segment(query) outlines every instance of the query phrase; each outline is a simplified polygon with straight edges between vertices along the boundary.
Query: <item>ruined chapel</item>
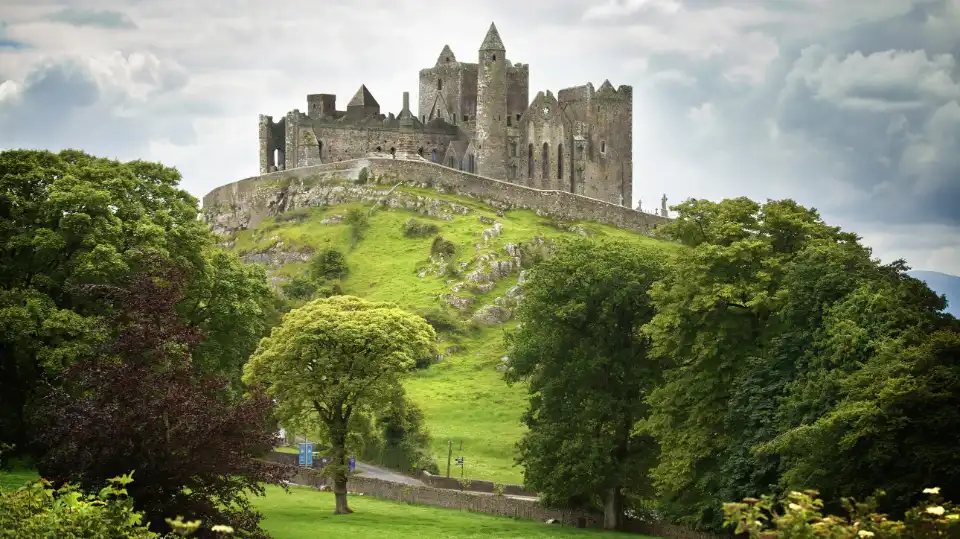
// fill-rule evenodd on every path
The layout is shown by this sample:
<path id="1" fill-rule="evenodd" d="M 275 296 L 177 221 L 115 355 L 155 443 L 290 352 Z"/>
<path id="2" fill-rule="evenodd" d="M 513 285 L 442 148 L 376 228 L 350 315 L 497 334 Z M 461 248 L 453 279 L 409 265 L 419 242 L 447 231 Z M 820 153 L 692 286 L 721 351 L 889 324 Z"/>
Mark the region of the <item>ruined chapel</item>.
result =
<path id="1" fill-rule="evenodd" d="M 382 114 L 378 102 L 363 84 L 342 111 L 336 108 L 336 94 L 308 94 L 305 114 L 295 109 L 275 123 L 271 116 L 260 115 L 260 173 L 372 156 L 427 160 L 458 170 L 539 189 L 567 191 L 631 208 L 632 178 L 632 87 L 624 85 L 615 88 L 607 80 L 596 90 L 591 83 L 558 91 L 555 96 L 551 91 L 539 91 L 531 103 L 529 97 L 529 65 L 507 61 L 505 46 L 495 25 L 491 24 L 480 46 L 476 63 L 458 61 L 449 46 L 444 46 L 433 67 L 420 70 L 417 115 L 411 112 L 408 92 L 403 92 L 403 107 L 399 114 Z"/>

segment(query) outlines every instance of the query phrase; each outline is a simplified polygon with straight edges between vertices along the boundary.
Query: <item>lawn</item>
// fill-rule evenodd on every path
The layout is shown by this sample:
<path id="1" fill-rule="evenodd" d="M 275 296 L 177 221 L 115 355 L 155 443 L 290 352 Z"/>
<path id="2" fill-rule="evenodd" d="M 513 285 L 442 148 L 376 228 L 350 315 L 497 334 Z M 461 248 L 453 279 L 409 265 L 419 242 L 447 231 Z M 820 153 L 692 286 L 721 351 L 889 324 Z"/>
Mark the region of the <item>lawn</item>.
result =
<path id="1" fill-rule="evenodd" d="M 324 224 L 323 219 L 344 214 L 351 208 L 368 210 L 370 205 L 348 204 L 301 209 L 261 222 L 256 228 L 238 233 L 234 247 L 240 254 L 262 252 L 281 241 L 284 250 L 336 248 L 346 254 L 349 273 L 342 281 L 343 292 L 372 300 L 391 301 L 418 313 L 445 308 L 441 296 L 451 293 L 451 286 L 464 277 L 437 277 L 432 271 L 420 278 L 417 271 L 429 266 L 432 237 L 408 238 L 402 232 L 402 223 L 411 217 L 437 226 L 441 236 L 457 245 L 456 261 L 469 263 L 463 274 L 476 269 L 478 255 L 497 254 L 501 260 L 508 258 L 503 248 L 508 243 L 526 242 L 538 235 L 545 238 L 576 237 L 568 228 L 575 225 L 592 235 L 623 239 L 641 244 L 662 246 L 665 254 L 676 249 L 675 245 L 658 242 L 648 237 L 592 222 L 557 223 L 527 210 L 515 210 L 498 217 L 491 207 L 473 199 L 425 189 L 400 187 L 399 191 L 409 195 L 453 203 L 470 209 L 467 215 L 454 214 L 452 220 L 436 219 L 405 210 L 381 208 L 370 216 L 370 227 L 361 241 L 350 249 L 350 230 L 344 223 Z M 409 396 L 420 406 L 433 439 L 432 451 L 441 469 L 445 471 L 448 440 L 454 443 L 454 456 L 464 456 L 465 477 L 508 483 L 522 483 L 522 470 L 514 464 L 515 447 L 526 428 L 519 422 L 528 397 L 522 385 L 508 387 L 495 367 L 506 353 L 503 337 L 514 321 L 502 327 L 475 329 L 464 334 L 441 334 L 440 350 L 444 360 L 416 373 L 405 382 Z M 492 303 L 516 282 L 516 275 L 499 282 L 493 290 L 485 294 L 462 291 L 457 295 L 474 297 L 473 309 L 463 314 L 446 309 L 465 320 L 473 310 Z M 480 216 L 502 223 L 502 234 L 484 243 L 480 233 L 491 226 L 480 221 Z M 274 271 L 289 276 L 303 274 L 306 263 L 290 263 Z"/>
<path id="2" fill-rule="evenodd" d="M 416 537 L 420 539 L 450 539 L 509 538 L 622 537 L 622 535 L 592 530 L 584 530 L 530 521 L 517 520 L 449 509 L 405 504 L 355 496 L 350 497 L 350 504 L 355 513 L 351 515 L 333 515 L 334 499 L 332 494 L 299 487 L 291 487 L 289 494 L 278 487 L 268 487 L 266 497 L 256 499 L 255 504 L 265 517 L 262 526 L 276 539 L 312 539 L 318 537 L 349 537 L 355 539 L 372 538 L 383 539 Z M 641 539 L 645 536 L 632 536 Z"/>
<path id="3" fill-rule="evenodd" d="M 15 467 L 12 471 L 0 470 L 0 487 L 4 490 L 14 490 L 29 482 L 35 481 L 40 478 L 35 470 Z"/>

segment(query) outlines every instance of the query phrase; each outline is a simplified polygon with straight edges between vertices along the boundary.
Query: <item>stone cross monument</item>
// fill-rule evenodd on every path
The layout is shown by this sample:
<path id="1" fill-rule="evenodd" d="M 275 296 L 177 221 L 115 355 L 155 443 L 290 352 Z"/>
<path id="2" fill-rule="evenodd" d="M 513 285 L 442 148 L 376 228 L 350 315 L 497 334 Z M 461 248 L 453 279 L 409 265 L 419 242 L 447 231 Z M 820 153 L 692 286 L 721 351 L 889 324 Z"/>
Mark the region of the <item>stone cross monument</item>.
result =
<path id="1" fill-rule="evenodd" d="M 664 194 L 661 200 L 661 215 L 665 217 L 669 216 L 668 215 L 667 198 L 665 194 Z"/>

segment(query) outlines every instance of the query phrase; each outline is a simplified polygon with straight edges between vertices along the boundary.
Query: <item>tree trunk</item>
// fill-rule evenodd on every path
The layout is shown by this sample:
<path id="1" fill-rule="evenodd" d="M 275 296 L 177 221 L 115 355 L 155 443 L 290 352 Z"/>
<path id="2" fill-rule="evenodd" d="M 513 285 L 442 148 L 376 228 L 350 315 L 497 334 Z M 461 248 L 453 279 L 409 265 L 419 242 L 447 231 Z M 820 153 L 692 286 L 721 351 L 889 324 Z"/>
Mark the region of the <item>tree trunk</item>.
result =
<path id="1" fill-rule="evenodd" d="M 604 496 L 604 513 L 603 528 L 609 530 L 617 530 L 621 528 L 623 511 L 623 495 L 619 486 L 615 486 L 607 490 Z"/>
<path id="2" fill-rule="evenodd" d="M 349 507 L 347 497 L 347 482 L 349 466 L 347 461 L 345 443 L 346 445 L 347 429 L 346 421 L 335 421 L 330 425 L 330 429 L 332 451 L 333 481 L 334 483 L 333 490 L 335 497 L 335 507 L 334 514 L 350 514 L 353 512 Z"/>

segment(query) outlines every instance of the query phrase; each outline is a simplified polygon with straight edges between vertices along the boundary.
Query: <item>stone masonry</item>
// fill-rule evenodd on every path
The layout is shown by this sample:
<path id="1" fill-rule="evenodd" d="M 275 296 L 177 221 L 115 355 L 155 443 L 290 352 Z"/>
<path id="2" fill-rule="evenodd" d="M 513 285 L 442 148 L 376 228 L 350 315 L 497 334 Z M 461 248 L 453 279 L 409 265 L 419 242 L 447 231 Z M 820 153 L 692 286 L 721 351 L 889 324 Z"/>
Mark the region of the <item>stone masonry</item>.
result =
<path id="1" fill-rule="evenodd" d="M 477 63 L 459 62 L 449 46 L 444 46 L 433 67 L 420 70 L 418 113 L 413 115 L 406 92 L 402 112 L 382 114 L 378 103 L 366 86 L 362 84 L 343 110 L 337 110 L 335 94 L 308 94 L 306 114 L 296 108 L 275 122 L 272 116 L 259 116 L 260 174 L 368 157 L 423 159 L 453 169 L 537 189 L 572 193 L 632 208 L 632 87 L 624 85 L 616 88 L 607 80 L 597 89 L 591 84 L 559 90 L 556 95 L 547 89 L 529 100 L 529 64 L 511 63 L 506 56 L 506 48 L 495 25 L 491 24 L 479 48 Z"/>

